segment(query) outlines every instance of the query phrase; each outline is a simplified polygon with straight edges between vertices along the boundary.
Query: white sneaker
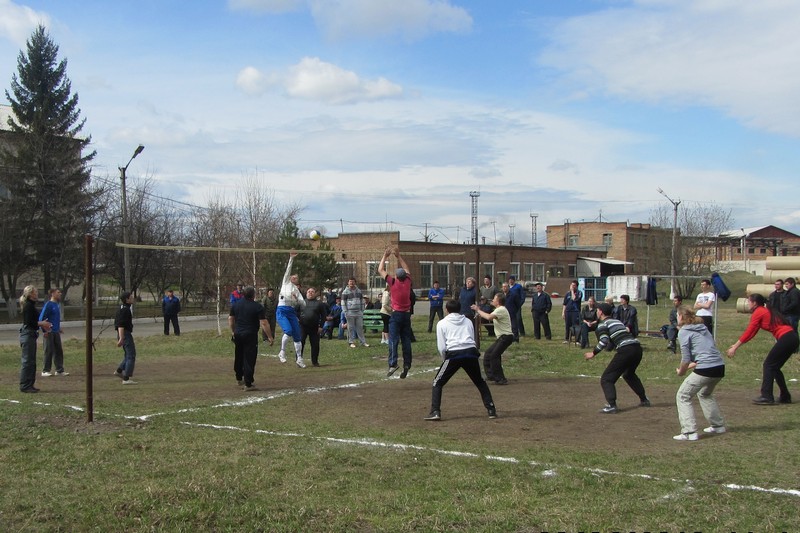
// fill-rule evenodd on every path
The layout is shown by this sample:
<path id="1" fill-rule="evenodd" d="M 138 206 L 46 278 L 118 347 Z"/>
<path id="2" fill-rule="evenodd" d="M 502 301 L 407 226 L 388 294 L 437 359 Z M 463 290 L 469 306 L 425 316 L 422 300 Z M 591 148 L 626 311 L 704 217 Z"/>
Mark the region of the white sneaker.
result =
<path id="1" fill-rule="evenodd" d="M 682 434 L 684 433 L 674 436 L 673 439 L 679 441 L 697 441 L 699 438 L 698 434 L 695 431 L 694 433 Z"/>
<path id="2" fill-rule="evenodd" d="M 708 427 L 703 430 L 705 433 L 720 434 L 724 433 L 727 431 L 725 426 L 714 427 L 712 427 L 714 426 Z"/>
<path id="3" fill-rule="evenodd" d="M 362 346 L 367 348 L 371 346 L 367 343 L 364 343 Z"/>
<path id="4" fill-rule="evenodd" d="M 287 359 L 286 361 L 285 353 L 282 349 L 278 354 L 278 358 L 281 363 L 286 363 Z"/>
<path id="5" fill-rule="evenodd" d="M 43 371 L 42 373 L 41 371 L 41 376 L 44 377 L 49 377 L 53 375 L 51 372 L 47 372 Z"/>
<path id="6" fill-rule="evenodd" d="M 130 385 L 137 384 L 139 383 L 131 379 L 127 379 L 129 380 L 123 380 L 122 384 L 125 385 Z"/>
<path id="7" fill-rule="evenodd" d="M 69 372 L 63 371 L 59 372 L 56 372 L 55 376 L 66 376 L 70 375 Z"/>
<path id="8" fill-rule="evenodd" d="M 298 357 L 296 360 L 296 365 L 300 368 L 306 368 L 306 365 L 302 357 Z"/>

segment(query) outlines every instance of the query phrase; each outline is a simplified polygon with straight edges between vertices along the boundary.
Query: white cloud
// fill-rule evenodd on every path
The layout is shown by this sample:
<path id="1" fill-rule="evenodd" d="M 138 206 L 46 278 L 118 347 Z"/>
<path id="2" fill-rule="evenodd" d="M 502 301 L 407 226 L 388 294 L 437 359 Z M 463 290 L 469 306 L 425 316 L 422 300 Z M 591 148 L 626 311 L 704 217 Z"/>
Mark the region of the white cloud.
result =
<path id="1" fill-rule="evenodd" d="M 0 0 L 0 38 L 7 38 L 21 48 L 25 46 L 27 40 L 30 36 L 37 25 L 42 24 L 47 27 L 50 25 L 50 20 L 46 13 L 34 11 L 29 7 L 16 4 L 9 0 Z"/>
<path id="2" fill-rule="evenodd" d="M 294 99 L 313 101 L 329 104 L 348 104 L 397 98 L 403 97 L 403 88 L 382 77 L 375 79 L 363 79 L 354 72 L 323 61 L 318 58 L 306 57 L 297 64 L 292 66 L 283 74 L 266 75 L 253 67 L 246 67 L 239 72 L 235 85 L 245 93 L 252 95 L 262 94 L 270 87 L 278 84 L 282 86 L 287 96 Z"/>
<path id="3" fill-rule="evenodd" d="M 552 44 L 539 56 L 542 63 L 568 73 L 580 86 L 578 90 L 600 91 L 625 99 L 648 102 L 667 102 L 715 107 L 749 126 L 772 132 L 800 136 L 800 72 L 797 68 L 800 46 L 796 31 L 800 24 L 800 3 L 793 0 L 726 1 L 714 0 L 681 1 L 635 0 L 629 7 L 612 9 L 570 18 L 552 27 Z"/>
<path id="4" fill-rule="evenodd" d="M 439 32 L 466 32 L 472 27 L 472 18 L 465 9 L 451 5 L 447 0 L 309 0 L 312 13 L 316 23 L 328 37 L 335 40 L 354 37 L 378 37 L 388 35 L 398 35 L 407 40 L 418 40 L 429 34 Z"/>
<path id="5" fill-rule="evenodd" d="M 249 11 L 273 13 L 279 13 L 293 11 L 298 9 L 306 4 L 306 0 L 228 0 L 228 5 L 232 10 Z"/>

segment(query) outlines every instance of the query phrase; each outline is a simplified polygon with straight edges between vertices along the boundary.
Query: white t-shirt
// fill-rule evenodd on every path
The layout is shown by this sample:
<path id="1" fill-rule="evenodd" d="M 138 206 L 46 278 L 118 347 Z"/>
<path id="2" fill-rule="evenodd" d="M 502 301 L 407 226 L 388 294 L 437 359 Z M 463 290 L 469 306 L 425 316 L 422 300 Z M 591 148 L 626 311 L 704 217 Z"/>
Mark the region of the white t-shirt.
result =
<path id="1" fill-rule="evenodd" d="M 696 315 L 699 316 L 714 316 L 712 311 L 715 300 L 715 295 L 713 292 L 699 293 L 696 299 L 696 303 L 706 304 L 710 302 L 712 304 L 708 309 L 702 308 L 697 308 Z"/>

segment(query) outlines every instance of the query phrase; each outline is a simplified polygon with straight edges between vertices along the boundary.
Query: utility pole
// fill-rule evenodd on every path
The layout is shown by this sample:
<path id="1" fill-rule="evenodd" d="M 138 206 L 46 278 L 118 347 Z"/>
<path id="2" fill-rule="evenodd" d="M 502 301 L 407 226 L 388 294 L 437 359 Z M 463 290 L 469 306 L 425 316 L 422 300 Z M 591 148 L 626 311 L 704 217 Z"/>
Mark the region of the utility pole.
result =
<path id="1" fill-rule="evenodd" d="M 140 144 L 135 150 L 132 156 L 128 162 L 124 167 L 118 167 L 120 172 L 121 182 L 122 206 L 123 240 L 123 244 L 129 244 L 128 211 L 127 208 L 126 185 L 126 171 L 131 162 L 135 158 L 144 150 L 144 146 Z M 130 267 L 130 254 L 129 249 L 126 245 L 123 250 L 124 276 L 124 290 L 132 292 L 131 274 Z"/>
<path id="2" fill-rule="evenodd" d="M 677 295 L 676 284 L 676 245 L 677 227 L 678 207 L 682 201 L 671 199 L 661 188 L 657 188 L 657 192 L 666 198 L 673 205 L 674 211 L 672 234 L 671 265 L 671 298 L 673 298 Z"/>
<path id="3" fill-rule="evenodd" d="M 515 224 L 510 224 L 509 227 L 509 245 L 513 245 L 514 241 L 514 232 Z"/>

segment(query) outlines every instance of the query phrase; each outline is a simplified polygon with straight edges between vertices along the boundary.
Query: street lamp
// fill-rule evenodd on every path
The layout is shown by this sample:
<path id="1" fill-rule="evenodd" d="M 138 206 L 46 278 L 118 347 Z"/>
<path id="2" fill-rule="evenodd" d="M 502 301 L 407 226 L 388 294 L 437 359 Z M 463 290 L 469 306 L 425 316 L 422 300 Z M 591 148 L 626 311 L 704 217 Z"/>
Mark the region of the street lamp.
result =
<path id="1" fill-rule="evenodd" d="M 139 144 L 127 164 L 123 167 L 118 167 L 120 172 L 121 181 L 122 203 L 123 242 L 126 245 L 129 243 L 127 213 L 126 184 L 126 171 L 132 160 L 138 156 L 144 149 L 144 145 Z M 123 249 L 124 271 L 124 290 L 131 291 L 131 279 L 129 255 L 129 248 L 126 246 Z"/>
<path id="2" fill-rule="evenodd" d="M 678 207 L 682 201 L 679 200 L 675 201 L 668 196 L 661 188 L 657 188 L 657 192 L 666 198 L 674 206 L 674 213 L 672 233 L 671 265 L 671 298 L 673 298 L 677 295 L 676 286 L 676 245 L 677 225 Z"/>

